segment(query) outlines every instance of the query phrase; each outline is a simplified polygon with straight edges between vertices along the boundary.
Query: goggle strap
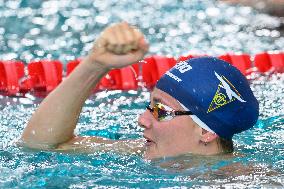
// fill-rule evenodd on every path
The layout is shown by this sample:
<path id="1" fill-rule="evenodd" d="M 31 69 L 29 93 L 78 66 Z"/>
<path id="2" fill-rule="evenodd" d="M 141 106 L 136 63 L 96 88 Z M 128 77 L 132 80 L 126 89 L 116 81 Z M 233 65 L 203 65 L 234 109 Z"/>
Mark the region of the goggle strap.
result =
<path id="1" fill-rule="evenodd" d="M 174 115 L 192 115 L 194 114 L 190 111 L 174 111 L 174 113 L 173 111 Z"/>

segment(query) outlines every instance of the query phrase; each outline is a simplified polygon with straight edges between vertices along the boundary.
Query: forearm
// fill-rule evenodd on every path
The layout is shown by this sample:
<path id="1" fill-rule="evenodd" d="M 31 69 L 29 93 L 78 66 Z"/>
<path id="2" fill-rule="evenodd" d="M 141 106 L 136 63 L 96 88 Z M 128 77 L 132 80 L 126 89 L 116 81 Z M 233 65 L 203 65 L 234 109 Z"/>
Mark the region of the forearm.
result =
<path id="1" fill-rule="evenodd" d="M 108 70 L 103 68 L 98 64 L 92 63 L 90 59 L 86 58 L 72 73 L 69 77 L 68 77 L 52 92 L 44 99 L 30 120 L 22 135 L 22 140 L 28 145 L 34 143 L 38 143 L 46 145 L 56 145 L 67 141 L 73 138 L 74 134 L 73 133 L 75 128 L 83 105 L 85 101 L 89 96 L 92 90 Z"/>

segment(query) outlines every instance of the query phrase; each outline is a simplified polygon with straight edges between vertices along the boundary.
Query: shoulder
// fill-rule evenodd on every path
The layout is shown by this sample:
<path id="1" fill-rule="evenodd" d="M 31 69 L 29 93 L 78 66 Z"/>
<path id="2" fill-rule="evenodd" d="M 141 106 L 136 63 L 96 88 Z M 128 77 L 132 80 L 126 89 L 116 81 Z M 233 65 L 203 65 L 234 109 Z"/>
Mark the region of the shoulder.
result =
<path id="1" fill-rule="evenodd" d="M 76 136 L 78 137 L 75 137 L 71 140 L 65 143 L 59 145 L 54 149 L 55 151 L 68 152 L 90 153 L 100 151 L 113 151 L 121 153 L 131 153 L 142 152 L 144 148 L 143 141 L 141 140 L 113 140 L 100 137 L 80 136 Z"/>
<path id="2" fill-rule="evenodd" d="M 17 146 L 22 147 L 33 150 L 37 150 L 52 151 L 66 153 L 92 153 L 102 151 L 111 151 L 119 153 L 128 154 L 139 154 L 143 152 L 144 152 L 144 141 L 143 139 L 133 140 L 113 140 L 105 138 L 93 136 L 75 136 L 70 140 L 66 142 L 62 143 L 58 145 L 40 144 L 39 143 L 31 142 L 28 143 L 21 140 L 17 141 L 16 144 Z"/>

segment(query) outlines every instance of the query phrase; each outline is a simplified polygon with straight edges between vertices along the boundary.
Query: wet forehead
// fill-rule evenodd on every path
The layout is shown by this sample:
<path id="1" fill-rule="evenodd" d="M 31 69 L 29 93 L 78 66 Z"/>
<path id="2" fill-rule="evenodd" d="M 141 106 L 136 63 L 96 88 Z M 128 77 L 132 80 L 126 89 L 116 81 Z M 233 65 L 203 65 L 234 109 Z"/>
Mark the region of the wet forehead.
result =
<path id="1" fill-rule="evenodd" d="M 168 94 L 159 89 L 155 88 L 154 89 L 151 94 L 151 103 L 155 103 L 153 104 L 160 102 L 176 110 L 183 110 L 183 109 L 177 100 Z"/>

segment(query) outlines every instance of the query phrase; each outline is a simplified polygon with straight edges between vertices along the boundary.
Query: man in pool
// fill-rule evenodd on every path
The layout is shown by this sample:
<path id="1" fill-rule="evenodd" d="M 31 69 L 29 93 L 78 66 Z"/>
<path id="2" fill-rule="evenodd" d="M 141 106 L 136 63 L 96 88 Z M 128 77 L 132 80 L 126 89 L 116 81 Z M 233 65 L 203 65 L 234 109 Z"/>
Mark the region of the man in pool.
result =
<path id="1" fill-rule="evenodd" d="M 128 24 L 124 22 L 109 26 L 104 30 L 94 44 L 93 48 L 76 69 L 52 92 L 45 98 L 31 118 L 21 137 L 22 144 L 26 147 L 45 150 L 89 152 L 96 150 L 115 150 L 125 152 L 144 152 L 145 159 L 150 159 L 168 156 L 175 156 L 188 153 L 210 155 L 233 152 L 232 135 L 251 128 L 258 119 L 258 104 L 244 76 L 235 68 L 229 64 L 215 58 L 206 57 L 193 59 L 179 63 L 165 74 L 157 83 L 151 94 L 151 102 L 143 114 L 138 118 L 138 124 L 144 128 L 144 139 L 134 140 L 113 140 L 90 136 L 89 137 L 75 136 L 74 132 L 80 113 L 85 101 L 92 92 L 92 90 L 104 75 L 113 68 L 121 68 L 132 64 L 142 59 L 148 50 L 148 45 L 142 33 Z"/>

